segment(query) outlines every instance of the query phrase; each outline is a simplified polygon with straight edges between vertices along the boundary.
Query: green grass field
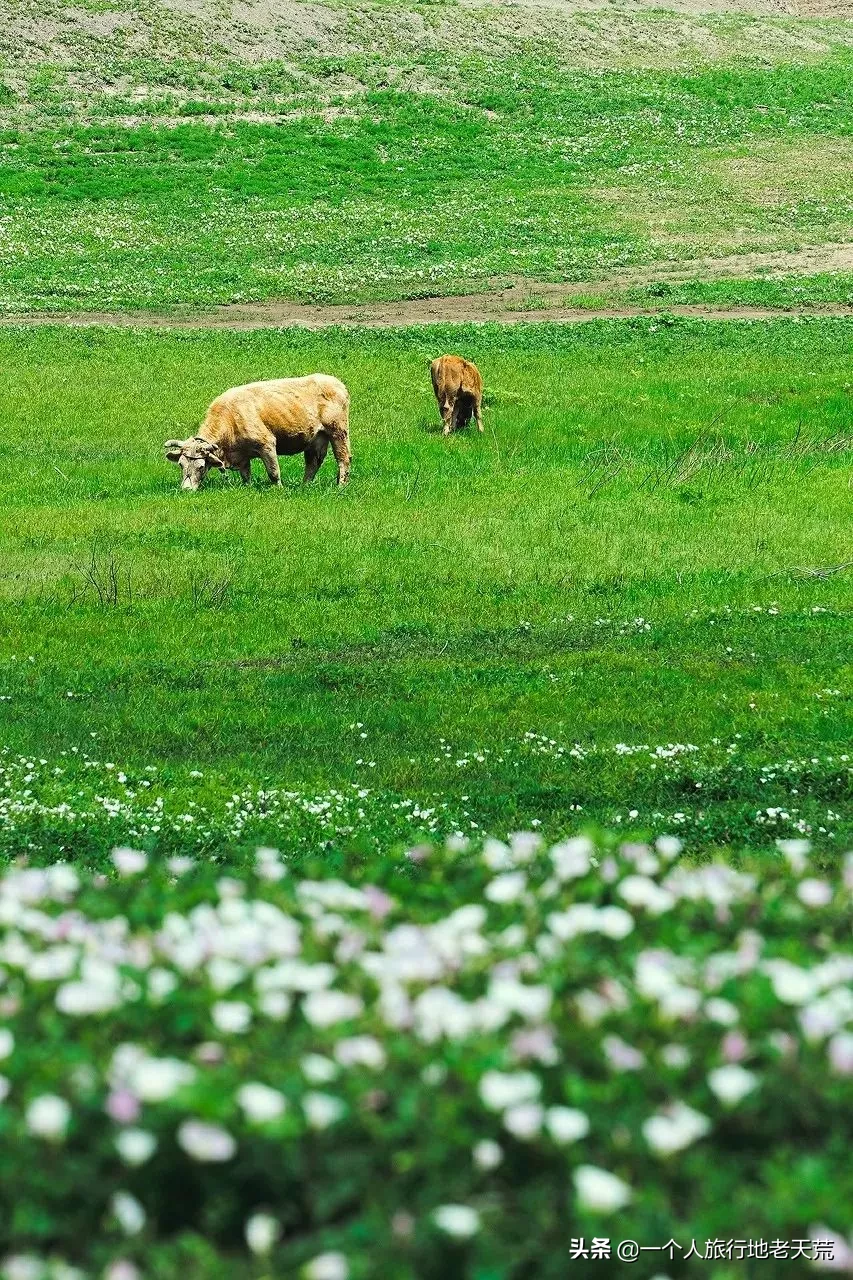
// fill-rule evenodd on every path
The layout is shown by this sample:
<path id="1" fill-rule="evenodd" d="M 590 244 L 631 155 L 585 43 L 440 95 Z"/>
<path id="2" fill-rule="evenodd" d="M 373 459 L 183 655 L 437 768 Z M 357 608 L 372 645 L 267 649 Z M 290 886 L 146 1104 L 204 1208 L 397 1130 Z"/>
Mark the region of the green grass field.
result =
<path id="1" fill-rule="evenodd" d="M 247 7 L 244 25 L 214 6 L 135 0 L 91 0 L 72 11 L 48 3 L 35 13 L 21 0 L 2 0 L 9 37 L 0 81 L 0 312 L 161 309 L 283 297 L 338 302 L 471 292 L 511 278 L 585 281 L 647 263 L 753 251 L 795 251 L 849 240 L 853 219 L 850 184 L 853 63 L 853 23 L 842 19 L 800 19 L 756 14 L 646 11 L 611 5 L 599 10 L 416 3 Z M 850 272 L 799 281 L 797 304 L 850 301 Z"/>
<path id="2" fill-rule="evenodd" d="M 849 839 L 850 514 L 850 321 L 794 319 L 770 323 L 633 322 L 386 333 L 270 331 L 248 334 L 8 329 L 2 335 L 0 523 L 4 548 L 0 739 L 6 746 L 1 831 L 6 847 L 68 848 L 97 856 L 112 838 L 235 851 L 261 838 L 286 848 L 376 846 L 430 831 L 511 830 L 538 824 L 551 835 L 591 820 L 644 830 L 683 829 L 700 848 L 728 840 L 758 845 L 806 829 L 825 852 Z M 312 488 L 300 488 L 301 460 L 285 462 L 283 491 L 214 478 L 198 496 L 177 493 L 178 471 L 161 457 L 161 440 L 193 430 L 211 397 L 227 384 L 317 369 L 344 377 L 353 395 L 354 480 L 338 493 L 329 461 Z M 441 439 L 427 360 L 461 344 L 483 369 L 487 389 L 486 434 Z"/>

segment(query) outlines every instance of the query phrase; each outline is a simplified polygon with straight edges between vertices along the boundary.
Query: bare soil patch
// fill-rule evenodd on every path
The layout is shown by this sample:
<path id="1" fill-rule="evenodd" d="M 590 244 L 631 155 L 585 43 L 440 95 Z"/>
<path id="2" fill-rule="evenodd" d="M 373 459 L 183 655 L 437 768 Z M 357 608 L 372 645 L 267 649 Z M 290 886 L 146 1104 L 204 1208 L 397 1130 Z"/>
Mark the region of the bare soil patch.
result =
<path id="1" fill-rule="evenodd" d="M 358 304 L 331 305 L 281 301 L 221 305 L 200 313 L 177 309 L 167 313 L 139 312 L 21 313 L 0 318 L 1 323 L 184 327 L 244 330 L 257 328 L 298 326 L 313 329 L 343 325 L 377 328 L 438 324 L 505 323 L 552 321 L 571 323 L 600 318 L 625 318 L 662 313 L 722 319 L 759 319 L 792 314 L 853 315 L 853 307 L 837 303 L 799 308 L 750 307 L 744 306 L 718 307 L 690 304 L 661 306 L 578 305 L 578 301 L 638 285 L 708 279 L 744 279 L 757 275 L 767 278 L 853 270 L 853 243 L 810 247 L 797 252 L 749 253 L 725 257 L 662 262 L 625 270 L 601 279 L 582 282 L 544 282 L 522 277 L 508 282 L 484 281 L 482 291 L 461 295 Z"/>

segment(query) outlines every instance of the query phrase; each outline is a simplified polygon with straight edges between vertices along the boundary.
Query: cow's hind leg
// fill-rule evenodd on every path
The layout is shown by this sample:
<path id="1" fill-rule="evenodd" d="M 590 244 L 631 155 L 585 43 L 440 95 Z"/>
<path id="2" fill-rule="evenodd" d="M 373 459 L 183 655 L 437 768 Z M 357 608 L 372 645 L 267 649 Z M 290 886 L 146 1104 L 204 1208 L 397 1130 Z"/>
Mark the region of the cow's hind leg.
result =
<path id="1" fill-rule="evenodd" d="M 449 435 L 455 426 L 457 404 L 448 398 L 441 404 L 441 413 L 443 424 L 443 435 Z"/>
<path id="2" fill-rule="evenodd" d="M 326 456 L 330 441 L 328 436 L 321 432 L 319 432 L 305 450 L 305 463 L 304 484 L 310 483 L 314 479 Z"/>
<path id="3" fill-rule="evenodd" d="M 478 395 L 474 401 L 474 411 L 476 422 L 478 432 L 483 433 L 484 429 L 482 418 L 482 397 Z"/>

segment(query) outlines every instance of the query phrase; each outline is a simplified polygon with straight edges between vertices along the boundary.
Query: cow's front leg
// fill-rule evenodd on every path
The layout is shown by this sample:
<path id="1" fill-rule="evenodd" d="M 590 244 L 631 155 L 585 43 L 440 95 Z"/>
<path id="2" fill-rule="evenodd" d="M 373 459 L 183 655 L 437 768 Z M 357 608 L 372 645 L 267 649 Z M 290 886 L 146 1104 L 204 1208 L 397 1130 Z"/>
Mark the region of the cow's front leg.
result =
<path id="1" fill-rule="evenodd" d="M 268 444 L 263 447 L 259 455 L 267 472 L 271 485 L 278 487 L 282 485 L 278 458 L 274 444 Z"/>
<path id="2" fill-rule="evenodd" d="M 341 486 L 347 483 L 350 473 L 351 457 L 348 434 L 344 432 L 337 432 L 331 435 L 331 446 L 338 468 L 338 485 Z"/>
<path id="3" fill-rule="evenodd" d="M 251 464 L 250 459 L 245 459 L 237 465 L 236 468 L 244 485 L 247 485 L 251 483 Z"/>

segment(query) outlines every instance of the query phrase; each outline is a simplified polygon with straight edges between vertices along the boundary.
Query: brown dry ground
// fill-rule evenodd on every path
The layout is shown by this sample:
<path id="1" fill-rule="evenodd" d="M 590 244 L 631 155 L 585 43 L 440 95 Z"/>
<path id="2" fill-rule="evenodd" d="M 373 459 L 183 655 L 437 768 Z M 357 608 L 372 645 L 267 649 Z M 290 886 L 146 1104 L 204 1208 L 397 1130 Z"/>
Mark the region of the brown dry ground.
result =
<path id="1" fill-rule="evenodd" d="M 485 281 L 482 291 L 464 295 L 349 305 L 323 305 L 281 301 L 225 305 L 201 312 L 180 311 L 161 313 L 140 312 L 28 313 L 0 318 L 0 325 L 62 324 L 79 326 L 164 327 L 243 330 L 297 326 L 312 329 L 346 325 L 370 328 L 390 328 L 432 324 L 511 323 L 543 321 L 570 323 L 605 318 L 627 318 L 661 313 L 716 319 L 762 319 L 799 314 L 853 316 L 853 307 L 839 304 L 816 305 L 809 308 L 689 305 L 633 306 L 594 304 L 596 295 L 606 296 L 629 287 L 664 281 L 673 283 L 699 279 L 747 279 L 758 273 L 765 279 L 837 271 L 853 271 L 853 243 L 808 248 L 797 252 L 754 253 L 652 264 L 584 283 L 551 283 L 519 278 L 501 287 Z"/>

